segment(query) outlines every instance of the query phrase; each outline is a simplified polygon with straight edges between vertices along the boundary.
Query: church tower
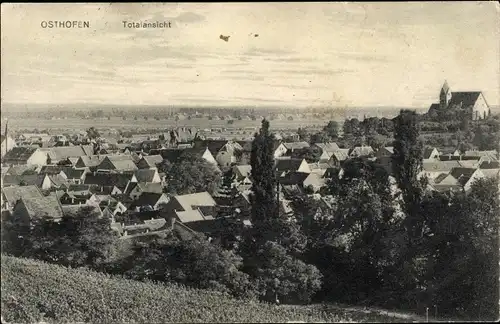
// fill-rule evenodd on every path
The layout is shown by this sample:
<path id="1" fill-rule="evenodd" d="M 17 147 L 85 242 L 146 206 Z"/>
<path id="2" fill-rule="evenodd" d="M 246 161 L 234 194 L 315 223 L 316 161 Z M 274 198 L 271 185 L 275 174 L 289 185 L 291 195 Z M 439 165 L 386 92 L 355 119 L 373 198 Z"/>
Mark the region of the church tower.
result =
<path id="1" fill-rule="evenodd" d="M 448 105 L 451 99 L 451 90 L 446 80 L 445 81 L 441 90 L 439 98 L 439 105 L 441 110 L 442 110 L 448 107 Z"/>

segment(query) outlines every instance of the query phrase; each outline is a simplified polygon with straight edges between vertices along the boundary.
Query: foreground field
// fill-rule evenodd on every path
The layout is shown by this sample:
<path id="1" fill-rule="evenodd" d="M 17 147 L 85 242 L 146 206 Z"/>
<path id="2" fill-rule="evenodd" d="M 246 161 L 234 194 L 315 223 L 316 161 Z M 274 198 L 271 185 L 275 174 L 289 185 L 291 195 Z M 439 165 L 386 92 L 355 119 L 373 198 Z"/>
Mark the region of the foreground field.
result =
<path id="1" fill-rule="evenodd" d="M 54 323 L 71 322 L 113 323 L 122 322 L 161 323 L 172 322 L 281 322 L 294 321 L 317 322 L 365 322 L 410 321 L 410 319 L 391 316 L 384 316 L 377 313 L 352 311 L 320 305 L 308 306 L 278 306 L 255 302 L 235 299 L 220 293 L 152 283 L 143 283 L 105 275 L 86 270 L 70 269 L 38 261 L 2 256 L 1 284 L 1 311 L 3 320 L 10 323 L 32 323 L 42 321 Z"/>

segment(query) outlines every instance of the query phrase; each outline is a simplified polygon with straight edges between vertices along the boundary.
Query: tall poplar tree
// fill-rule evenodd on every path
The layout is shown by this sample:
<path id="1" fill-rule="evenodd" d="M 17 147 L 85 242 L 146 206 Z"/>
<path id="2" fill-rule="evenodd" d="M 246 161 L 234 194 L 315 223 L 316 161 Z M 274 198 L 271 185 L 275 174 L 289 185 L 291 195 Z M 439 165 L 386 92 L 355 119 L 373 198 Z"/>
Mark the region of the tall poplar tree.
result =
<path id="1" fill-rule="evenodd" d="M 419 138 L 419 125 L 418 116 L 415 111 L 401 110 L 400 114 L 395 119 L 394 135 L 395 139 L 394 144 L 394 152 L 392 156 L 392 161 L 394 173 L 398 186 L 401 191 L 404 212 L 406 216 L 404 225 L 409 238 L 410 246 L 414 240 L 421 236 L 423 228 L 423 221 L 422 217 L 426 217 L 420 211 L 420 204 L 425 186 L 425 180 L 420 180 L 418 176 L 423 168 L 423 145 Z"/>
<path id="2" fill-rule="evenodd" d="M 250 162 L 251 166 L 252 188 L 251 202 L 252 206 L 252 222 L 254 229 L 253 237 L 256 241 L 265 240 L 269 240 L 273 234 L 272 231 L 272 220 L 278 217 L 278 207 L 276 197 L 276 175 L 274 169 L 274 161 L 273 148 L 274 136 L 269 130 L 269 122 L 264 118 L 260 131 L 256 135 L 253 141 Z"/>

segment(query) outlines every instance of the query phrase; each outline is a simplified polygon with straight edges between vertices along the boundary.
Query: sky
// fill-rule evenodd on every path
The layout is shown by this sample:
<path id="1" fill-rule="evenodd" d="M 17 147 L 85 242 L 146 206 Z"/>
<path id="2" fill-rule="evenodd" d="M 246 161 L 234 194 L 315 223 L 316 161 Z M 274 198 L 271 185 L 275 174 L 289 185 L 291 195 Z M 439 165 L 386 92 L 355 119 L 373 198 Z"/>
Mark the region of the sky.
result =
<path id="1" fill-rule="evenodd" d="M 236 106 L 241 105 L 291 106 L 297 107 L 392 106 L 423 108 L 438 100 L 439 89 L 446 79 L 453 91 L 482 90 L 489 105 L 500 105 L 500 6 L 494 2 L 329 3 L 226 3 L 142 4 L 138 3 L 88 4 L 1 4 L 1 103 L 67 103 Z M 90 28 L 52 29 L 40 27 L 43 21 L 89 21 Z M 171 21 L 171 28 L 133 29 L 123 27 L 123 22 Z M 230 37 L 227 43 L 218 37 L 222 34 Z"/>

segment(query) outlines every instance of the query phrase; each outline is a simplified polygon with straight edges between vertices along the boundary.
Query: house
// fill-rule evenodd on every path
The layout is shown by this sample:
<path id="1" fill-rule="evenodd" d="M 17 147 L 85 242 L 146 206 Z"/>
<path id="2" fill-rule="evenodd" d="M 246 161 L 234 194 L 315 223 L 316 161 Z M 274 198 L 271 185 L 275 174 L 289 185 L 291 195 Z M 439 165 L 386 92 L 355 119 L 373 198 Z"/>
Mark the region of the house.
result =
<path id="1" fill-rule="evenodd" d="M 159 218 L 157 219 L 153 219 L 145 220 L 143 223 L 137 224 L 111 223 L 111 227 L 121 235 L 123 239 L 159 233 L 171 227 L 174 227 L 173 223 L 171 226 L 164 218 Z"/>
<path id="2" fill-rule="evenodd" d="M 132 183 L 132 181 L 128 186 L 126 192 L 125 190 L 125 194 L 129 196 L 131 199 L 136 200 L 143 192 L 158 193 L 162 193 L 163 191 L 163 187 L 161 183 L 136 182 Z"/>
<path id="3" fill-rule="evenodd" d="M 38 185 L 42 190 L 59 189 L 64 189 L 68 187 L 69 185 L 64 175 L 58 174 L 54 175 L 44 174 L 40 174 L 39 177 L 39 181 Z"/>
<path id="4" fill-rule="evenodd" d="M 432 180 L 443 174 L 448 174 L 453 168 L 462 167 L 459 161 L 423 161 L 423 169 L 419 175 L 419 177 L 425 176 L 429 179 Z"/>
<path id="5" fill-rule="evenodd" d="M 243 155 L 243 148 L 238 142 L 228 141 L 217 153 L 215 156 L 216 160 L 221 167 L 228 167 L 232 164 L 240 161 Z"/>
<path id="6" fill-rule="evenodd" d="M 326 180 L 322 175 L 315 172 L 311 172 L 304 180 L 302 184 L 304 188 L 308 188 L 308 187 L 312 188 L 313 192 L 317 192 L 323 187 L 326 185 Z"/>
<path id="7" fill-rule="evenodd" d="M 495 150 L 480 151 L 474 150 L 469 150 L 464 153 L 463 157 L 481 157 L 481 162 L 486 161 L 498 161 L 498 157 L 499 155 L 497 151 Z"/>
<path id="8" fill-rule="evenodd" d="M 458 167 L 452 169 L 449 174 L 440 176 L 435 179 L 430 185 L 439 191 L 445 191 L 450 190 L 462 189 L 466 191 L 470 190 L 472 184 L 475 180 L 483 178 L 484 176 L 480 169 L 470 168 L 466 168 Z"/>
<path id="9" fill-rule="evenodd" d="M 114 199 L 112 200 L 104 201 L 99 204 L 99 206 L 104 215 L 106 213 L 110 216 L 114 218 L 114 216 L 125 213 L 127 211 L 127 207 L 122 203 L 121 202 Z"/>
<path id="10" fill-rule="evenodd" d="M 281 176 L 289 172 L 294 172 L 311 173 L 311 171 L 307 162 L 305 159 L 287 158 L 281 158 L 275 160 L 275 167 L 278 175 Z"/>
<path id="11" fill-rule="evenodd" d="M 158 183 L 161 183 L 162 181 L 161 177 L 160 177 L 157 169 L 140 169 L 136 171 L 135 172 L 136 182 Z"/>
<path id="12" fill-rule="evenodd" d="M 315 173 L 320 175 L 323 176 L 327 169 L 331 167 L 330 163 L 326 162 L 319 162 L 315 163 L 310 163 L 308 164 L 311 171 L 311 173 Z"/>
<path id="13" fill-rule="evenodd" d="M 287 151 L 287 149 L 285 145 L 279 141 L 274 141 L 273 144 L 273 154 L 274 158 L 278 158 L 285 155 Z"/>
<path id="14" fill-rule="evenodd" d="M 33 185 L 38 187 L 41 188 L 41 186 L 45 177 L 45 175 L 32 174 L 20 175 L 13 175 L 6 174 L 2 175 L 2 187 L 13 186 L 18 186 Z"/>
<path id="15" fill-rule="evenodd" d="M 33 220 L 47 217 L 55 221 L 59 221 L 63 216 L 64 213 L 60 203 L 55 195 L 51 195 L 44 197 L 34 196 L 22 197 L 18 200 L 13 209 L 12 214 L 13 219 L 18 220 L 26 224 L 31 224 Z"/>
<path id="16" fill-rule="evenodd" d="M 432 161 L 439 160 L 440 153 L 439 152 L 436 148 L 432 148 L 426 147 L 423 151 L 423 160 L 426 161 Z"/>
<path id="17" fill-rule="evenodd" d="M 134 171 L 138 170 L 138 169 L 134 161 L 130 155 L 107 155 L 96 168 L 98 170 L 104 170 L 127 171 Z"/>
<path id="18" fill-rule="evenodd" d="M 237 165 L 233 166 L 233 173 L 235 174 L 236 180 L 236 181 L 248 184 L 251 184 L 251 166 L 249 165 Z"/>
<path id="19" fill-rule="evenodd" d="M 194 148 L 179 149 L 181 148 L 171 148 L 156 150 L 151 150 L 151 154 L 157 154 L 161 155 L 163 159 L 168 161 L 171 163 L 175 163 L 183 160 L 186 155 L 192 155 L 204 159 L 208 162 L 217 167 L 217 162 L 207 147 L 203 148 L 198 148 L 192 147 Z"/>
<path id="20" fill-rule="evenodd" d="M 204 220 L 210 220 L 214 218 L 216 214 L 216 202 L 208 192 L 201 192 L 192 194 L 174 196 L 166 206 L 164 210 L 170 217 L 174 218 L 183 223 Z"/>
<path id="21" fill-rule="evenodd" d="M 46 165 L 48 157 L 46 153 L 39 148 L 35 147 L 14 147 L 3 156 L 2 160 L 2 164 L 9 165 L 35 165 L 39 166 Z"/>
<path id="22" fill-rule="evenodd" d="M 302 150 L 310 147 L 310 145 L 306 142 L 284 142 L 283 145 L 286 149 L 285 155 L 290 155 L 295 151 Z"/>
<path id="23" fill-rule="evenodd" d="M 161 155 L 149 155 L 147 156 L 143 156 L 137 163 L 137 167 L 140 169 L 149 169 L 156 168 L 157 164 L 162 163 L 163 159 Z"/>
<path id="24" fill-rule="evenodd" d="M 134 174 L 120 173 L 92 173 L 87 175 L 85 179 L 84 184 L 93 185 L 103 189 L 104 187 L 115 186 L 121 191 L 124 192 L 130 182 L 138 182 Z"/>
<path id="25" fill-rule="evenodd" d="M 83 184 L 85 180 L 87 174 L 89 170 L 87 169 L 75 169 L 71 167 L 63 167 L 62 171 L 68 183 L 77 184 Z"/>
<path id="26" fill-rule="evenodd" d="M 87 202 L 86 204 L 70 205 L 61 205 L 63 215 L 75 215 L 82 211 L 83 208 L 89 208 L 90 211 L 97 214 L 97 217 L 102 218 L 103 214 L 101 210 L 98 205 L 91 202 Z"/>
<path id="27" fill-rule="evenodd" d="M 441 89 L 439 96 L 439 103 L 432 104 L 427 113 L 432 116 L 447 109 L 456 108 L 467 111 L 468 114 L 472 120 L 486 119 L 491 113 L 490 108 L 486 101 L 485 97 L 481 91 L 452 92 L 446 80 Z"/>
<path id="28" fill-rule="evenodd" d="M 15 147 L 17 147 L 17 145 L 14 139 L 12 139 L 9 135 L 5 136 L 4 135 L 0 135 L 0 158 L 2 158 L 11 150 Z"/>
<path id="29" fill-rule="evenodd" d="M 1 201 L 1 210 L 11 210 L 19 199 L 23 197 L 27 197 L 42 198 L 44 197 L 38 188 L 38 187 L 31 185 L 26 186 L 11 186 L 2 188 Z"/>
<path id="30" fill-rule="evenodd" d="M 335 143 L 330 142 L 328 143 L 314 143 L 312 147 L 316 147 L 320 149 L 321 153 L 319 160 L 320 161 L 322 162 L 329 161 L 332 154 L 340 149 L 338 145 Z"/>
<path id="31" fill-rule="evenodd" d="M 372 147 L 370 146 L 356 146 L 358 147 L 354 147 L 349 154 L 349 157 L 353 158 L 360 157 L 368 157 L 374 154 L 374 151 Z"/>
<path id="32" fill-rule="evenodd" d="M 349 149 L 340 149 L 337 151 L 333 152 L 328 162 L 331 166 L 336 167 L 340 167 L 340 166 L 343 162 L 349 158 Z"/>
<path id="33" fill-rule="evenodd" d="M 106 156 L 104 155 L 93 155 L 89 156 L 80 156 L 75 164 L 74 163 L 75 168 L 94 168 L 96 167 L 103 161 Z"/>
<path id="34" fill-rule="evenodd" d="M 285 186 L 296 186 L 303 187 L 303 183 L 305 179 L 309 176 L 309 173 L 299 172 L 295 171 L 291 171 L 278 178 L 280 185 Z"/>
<path id="35" fill-rule="evenodd" d="M 48 156 L 47 164 L 56 164 L 60 161 L 64 160 L 68 158 L 78 158 L 82 156 L 91 156 L 93 153 L 93 147 L 90 145 L 81 145 L 77 146 L 67 146 L 46 148 L 42 148 L 41 151 L 46 152 Z"/>
<path id="36" fill-rule="evenodd" d="M 83 194 L 82 194 L 71 192 L 67 190 L 59 199 L 62 205 L 71 205 L 86 204 L 88 200 L 92 195 L 90 192 Z"/>
<path id="37" fill-rule="evenodd" d="M 33 174 L 38 174 L 41 168 L 40 166 L 32 165 L 13 165 L 4 169 L 6 169 L 7 170 L 3 173 L 10 175 L 22 175 L 26 173 Z"/>
<path id="38" fill-rule="evenodd" d="M 162 206 L 167 204 L 170 200 L 166 194 L 162 193 L 146 192 L 142 192 L 138 198 L 132 203 L 131 208 L 141 209 L 142 208 L 146 210 L 157 210 L 163 207 Z"/>

